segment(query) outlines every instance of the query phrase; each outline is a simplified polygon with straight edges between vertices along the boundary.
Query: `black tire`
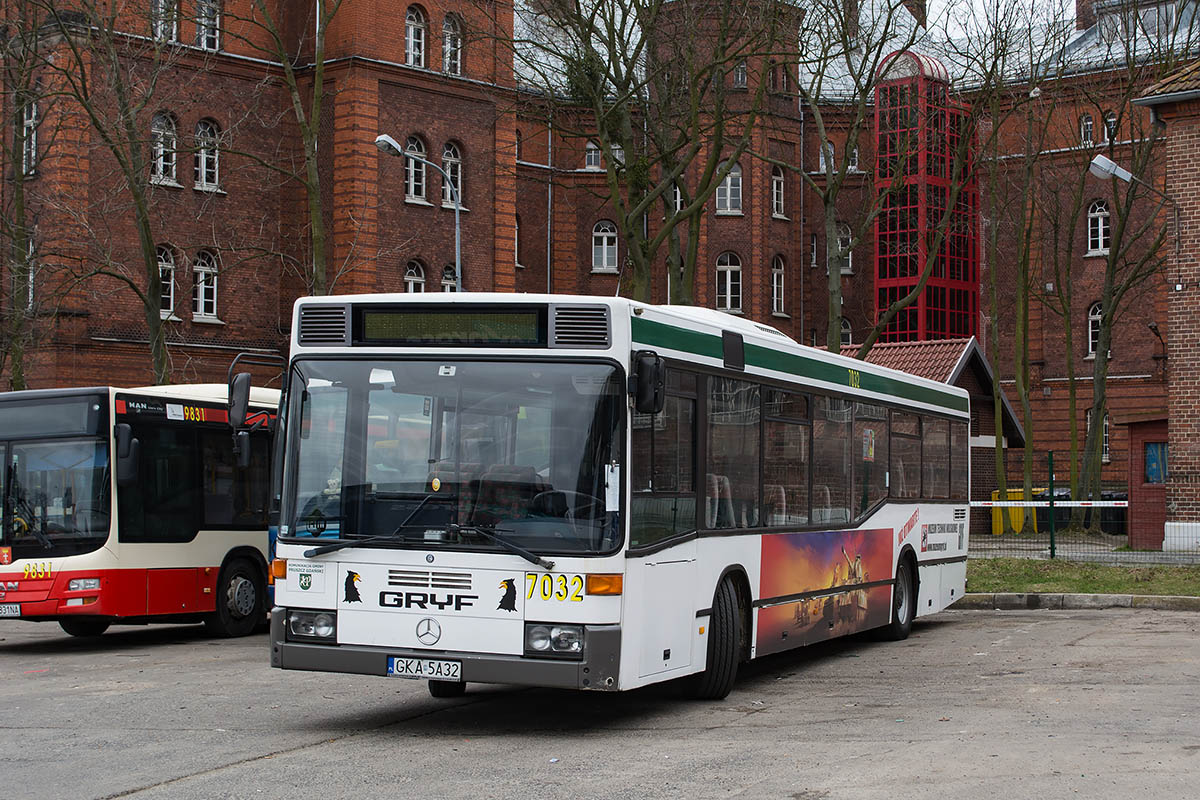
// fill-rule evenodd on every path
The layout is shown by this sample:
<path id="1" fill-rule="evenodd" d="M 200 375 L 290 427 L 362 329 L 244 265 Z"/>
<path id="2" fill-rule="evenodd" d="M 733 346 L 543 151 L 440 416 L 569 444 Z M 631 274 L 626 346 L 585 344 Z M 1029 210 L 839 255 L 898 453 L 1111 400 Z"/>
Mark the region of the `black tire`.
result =
<path id="1" fill-rule="evenodd" d="M 461 681 L 428 680 L 428 686 L 430 695 L 435 698 L 456 698 L 464 695 L 466 687 L 466 683 Z"/>
<path id="2" fill-rule="evenodd" d="M 253 562 L 244 558 L 236 558 L 224 566 L 217 580 L 216 610 L 205 618 L 205 625 L 213 635 L 228 638 L 244 636 L 253 632 L 265 616 L 265 579 L 260 568 Z"/>
<path id="3" fill-rule="evenodd" d="M 69 635 L 75 637 L 97 637 L 103 634 L 110 626 L 111 622 L 107 619 L 95 618 L 69 618 L 59 620 L 60 627 Z"/>
<path id="4" fill-rule="evenodd" d="M 917 584 L 914 565 L 910 558 L 903 558 L 898 568 L 894 588 L 890 623 L 878 630 L 880 640 L 901 641 L 909 636 L 915 616 L 917 597 Z"/>
<path id="5" fill-rule="evenodd" d="M 730 579 L 723 579 L 715 592 L 709 626 L 706 667 L 704 671 L 693 677 L 689 693 L 694 699 L 717 700 L 725 698 L 730 692 L 735 682 L 740 656 L 741 627 L 742 623 L 736 589 Z"/>

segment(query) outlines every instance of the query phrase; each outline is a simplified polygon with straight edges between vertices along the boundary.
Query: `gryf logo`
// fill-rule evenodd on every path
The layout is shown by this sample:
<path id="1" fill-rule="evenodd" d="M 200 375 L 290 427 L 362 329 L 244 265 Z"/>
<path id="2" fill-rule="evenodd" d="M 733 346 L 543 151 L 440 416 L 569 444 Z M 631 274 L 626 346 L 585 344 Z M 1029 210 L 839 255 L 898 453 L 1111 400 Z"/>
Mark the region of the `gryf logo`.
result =
<path id="1" fill-rule="evenodd" d="M 474 606 L 472 601 L 479 598 L 474 595 L 457 595 L 449 593 L 440 596 L 435 592 L 405 591 L 383 591 L 378 594 L 380 607 L 427 610 L 433 608 L 444 611 L 449 610 L 458 611 Z"/>

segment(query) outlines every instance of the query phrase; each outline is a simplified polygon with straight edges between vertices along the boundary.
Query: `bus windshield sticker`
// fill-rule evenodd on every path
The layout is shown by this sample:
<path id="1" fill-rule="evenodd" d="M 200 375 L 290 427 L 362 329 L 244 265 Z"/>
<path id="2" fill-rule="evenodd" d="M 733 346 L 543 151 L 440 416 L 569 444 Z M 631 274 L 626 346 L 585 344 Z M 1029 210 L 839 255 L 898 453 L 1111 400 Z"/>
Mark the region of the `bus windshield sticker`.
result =
<path id="1" fill-rule="evenodd" d="M 605 465 L 606 496 L 605 499 L 605 508 L 614 510 L 619 508 L 620 500 L 621 479 L 620 472 L 620 465 L 615 463 L 609 463 Z"/>
<path id="2" fill-rule="evenodd" d="M 183 406 L 180 404 L 172 404 L 168 403 L 166 406 L 166 415 L 167 419 L 171 420 L 184 421 L 184 415 Z"/>

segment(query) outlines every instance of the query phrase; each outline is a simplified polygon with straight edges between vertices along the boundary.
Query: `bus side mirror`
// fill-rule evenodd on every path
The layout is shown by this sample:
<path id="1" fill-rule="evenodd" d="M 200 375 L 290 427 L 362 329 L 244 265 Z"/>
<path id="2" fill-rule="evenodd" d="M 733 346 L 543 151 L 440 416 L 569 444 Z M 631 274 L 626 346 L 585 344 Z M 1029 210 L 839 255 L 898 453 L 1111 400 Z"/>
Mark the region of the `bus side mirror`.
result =
<path id="1" fill-rule="evenodd" d="M 131 486 L 138 482 L 140 443 L 138 439 L 133 437 L 131 426 L 125 422 L 115 425 L 116 443 L 115 473 L 117 485 L 121 487 Z"/>
<path id="2" fill-rule="evenodd" d="M 634 405 L 636 412 L 656 415 L 663 410 L 665 403 L 665 360 L 652 351 L 638 351 L 633 357 L 635 374 L 633 383 Z"/>
<path id="3" fill-rule="evenodd" d="M 244 372 L 235 375 L 229 385 L 228 396 L 228 411 L 229 421 L 234 430 L 238 430 L 244 426 L 248 412 L 251 383 L 251 374 Z"/>

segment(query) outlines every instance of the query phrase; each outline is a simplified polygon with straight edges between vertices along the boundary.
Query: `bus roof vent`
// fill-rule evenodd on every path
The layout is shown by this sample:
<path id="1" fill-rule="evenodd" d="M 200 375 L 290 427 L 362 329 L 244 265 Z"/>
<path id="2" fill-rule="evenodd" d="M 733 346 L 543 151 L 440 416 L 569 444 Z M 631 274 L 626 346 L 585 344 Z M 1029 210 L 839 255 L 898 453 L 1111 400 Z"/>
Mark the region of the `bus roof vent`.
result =
<path id="1" fill-rule="evenodd" d="M 552 308 L 550 327 L 550 346 L 560 348 L 609 348 L 611 339 L 608 307 L 603 305 L 557 305 Z"/>
<path id="2" fill-rule="evenodd" d="M 314 304 L 300 307 L 299 344 L 303 346 L 316 345 L 340 345 L 348 342 L 348 307 L 343 305 Z"/>

